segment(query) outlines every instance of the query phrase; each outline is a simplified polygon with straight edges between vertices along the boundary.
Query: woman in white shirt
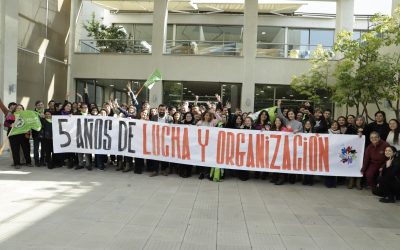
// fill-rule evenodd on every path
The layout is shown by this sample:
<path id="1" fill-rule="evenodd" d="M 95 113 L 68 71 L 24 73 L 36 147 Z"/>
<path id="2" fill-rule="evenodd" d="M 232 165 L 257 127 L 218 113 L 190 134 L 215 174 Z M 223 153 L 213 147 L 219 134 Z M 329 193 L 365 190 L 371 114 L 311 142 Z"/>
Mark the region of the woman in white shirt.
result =
<path id="1" fill-rule="evenodd" d="M 396 119 L 392 119 L 389 121 L 389 125 L 390 131 L 388 135 L 386 140 L 390 145 L 395 147 L 398 152 L 400 149 L 400 139 L 399 135 L 400 131 L 399 121 L 396 120 Z"/>

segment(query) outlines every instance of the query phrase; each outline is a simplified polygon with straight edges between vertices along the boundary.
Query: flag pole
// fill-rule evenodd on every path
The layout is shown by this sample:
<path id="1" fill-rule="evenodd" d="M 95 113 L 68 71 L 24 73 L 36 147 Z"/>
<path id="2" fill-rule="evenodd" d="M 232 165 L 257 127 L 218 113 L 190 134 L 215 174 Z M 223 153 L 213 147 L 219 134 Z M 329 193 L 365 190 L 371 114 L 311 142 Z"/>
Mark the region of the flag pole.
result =
<path id="1" fill-rule="evenodd" d="M 145 85 L 144 83 L 142 86 L 135 95 L 137 97 L 141 92 Z"/>

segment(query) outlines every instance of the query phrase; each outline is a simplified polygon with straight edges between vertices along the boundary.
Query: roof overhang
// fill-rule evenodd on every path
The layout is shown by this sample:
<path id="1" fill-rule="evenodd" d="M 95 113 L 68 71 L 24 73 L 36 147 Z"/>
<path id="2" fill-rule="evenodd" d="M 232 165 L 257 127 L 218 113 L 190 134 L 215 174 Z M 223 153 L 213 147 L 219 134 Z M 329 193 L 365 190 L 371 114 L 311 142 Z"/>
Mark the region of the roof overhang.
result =
<path id="1" fill-rule="evenodd" d="M 236 13 L 243 13 L 245 7 L 244 0 L 174 0 L 169 0 L 168 5 L 168 10 L 171 12 L 213 12 Z M 118 12 L 153 12 L 154 8 L 154 0 L 92 0 L 93 3 L 106 9 Z M 281 13 L 279 14 L 293 13 L 308 2 L 304 1 L 299 1 L 291 0 L 293 1 L 275 0 L 258 0 L 258 6 L 259 13 Z"/>

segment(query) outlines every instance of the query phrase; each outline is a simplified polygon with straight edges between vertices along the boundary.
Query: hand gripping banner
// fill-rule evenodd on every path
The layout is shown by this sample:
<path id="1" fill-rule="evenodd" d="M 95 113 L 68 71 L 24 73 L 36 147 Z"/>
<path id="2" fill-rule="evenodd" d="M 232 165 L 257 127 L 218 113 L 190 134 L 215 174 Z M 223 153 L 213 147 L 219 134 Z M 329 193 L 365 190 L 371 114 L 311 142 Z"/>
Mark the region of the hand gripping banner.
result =
<path id="1" fill-rule="evenodd" d="M 230 129 L 169 124 L 140 120 L 106 117 L 84 116 L 53 116 L 53 144 L 55 153 L 62 153 L 66 152 L 117 155 L 179 163 L 188 165 L 224 168 L 228 169 L 299 174 L 333 176 L 360 177 L 364 153 L 365 138 L 353 135 L 310 134 L 251 130 Z"/>

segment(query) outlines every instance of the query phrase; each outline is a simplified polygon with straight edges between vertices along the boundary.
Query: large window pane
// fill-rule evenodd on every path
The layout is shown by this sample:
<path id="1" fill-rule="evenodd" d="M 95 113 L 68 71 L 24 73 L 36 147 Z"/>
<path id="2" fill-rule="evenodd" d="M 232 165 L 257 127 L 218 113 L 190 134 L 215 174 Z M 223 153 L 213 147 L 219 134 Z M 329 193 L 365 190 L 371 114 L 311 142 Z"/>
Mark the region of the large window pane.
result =
<path id="1" fill-rule="evenodd" d="M 288 45 L 289 57 L 294 58 L 309 58 L 310 54 L 309 45 L 309 38 L 310 34 L 309 29 L 289 29 L 288 32 Z"/>
<path id="2" fill-rule="evenodd" d="M 334 40 L 334 30 L 323 30 L 311 29 L 310 32 L 310 49 L 311 51 L 315 50 L 317 44 L 318 45 L 322 45 L 325 49 L 329 49 L 333 46 Z"/>
<path id="3" fill-rule="evenodd" d="M 163 103 L 169 106 L 178 106 L 182 101 L 182 94 L 183 86 L 181 82 L 168 81 L 164 81 L 163 84 L 163 92 L 164 94 L 163 99 Z"/>
<path id="4" fill-rule="evenodd" d="M 200 37 L 207 41 L 242 41 L 242 26 L 233 26 L 211 25 L 205 25 L 203 26 L 202 27 L 202 32 L 204 33 L 200 33 Z"/>
<path id="5" fill-rule="evenodd" d="M 279 27 L 259 26 L 257 34 L 257 56 L 283 57 L 284 55 L 285 28 Z"/>
<path id="6" fill-rule="evenodd" d="M 200 40 L 200 36 L 199 27 L 198 25 L 176 25 L 176 40 L 182 40 L 186 41 L 187 40 L 191 41 L 192 40 Z"/>

